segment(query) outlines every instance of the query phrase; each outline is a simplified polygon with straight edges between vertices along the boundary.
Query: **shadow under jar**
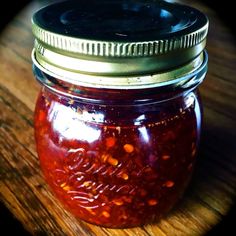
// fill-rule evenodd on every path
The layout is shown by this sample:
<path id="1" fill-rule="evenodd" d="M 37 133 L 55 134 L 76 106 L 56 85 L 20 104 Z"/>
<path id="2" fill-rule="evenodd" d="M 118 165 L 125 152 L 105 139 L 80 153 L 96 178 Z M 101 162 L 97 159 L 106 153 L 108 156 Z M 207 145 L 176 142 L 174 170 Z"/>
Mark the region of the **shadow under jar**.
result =
<path id="1" fill-rule="evenodd" d="M 35 137 L 42 170 L 47 182 L 56 196 L 70 212 L 79 218 L 91 223 L 107 227 L 118 228 L 139 226 L 159 219 L 169 211 L 182 195 L 190 180 L 199 143 L 202 115 L 202 108 L 197 88 L 204 78 L 207 66 L 207 55 L 204 50 L 208 26 L 208 21 L 205 15 L 195 9 L 185 6 L 159 1 L 137 1 L 135 2 L 82 0 L 62 2 L 45 7 L 33 15 L 33 32 L 35 36 L 35 46 L 32 54 L 34 74 L 42 86 L 35 109 Z"/>

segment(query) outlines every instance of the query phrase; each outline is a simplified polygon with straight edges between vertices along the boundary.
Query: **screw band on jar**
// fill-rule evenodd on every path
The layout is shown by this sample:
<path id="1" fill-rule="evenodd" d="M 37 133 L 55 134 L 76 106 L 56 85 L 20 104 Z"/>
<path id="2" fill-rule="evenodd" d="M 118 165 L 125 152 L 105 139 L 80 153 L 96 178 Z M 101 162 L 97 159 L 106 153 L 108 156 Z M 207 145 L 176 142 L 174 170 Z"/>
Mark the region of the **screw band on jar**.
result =
<path id="1" fill-rule="evenodd" d="M 39 40 L 35 40 L 35 51 L 38 62 L 48 68 L 54 66 L 63 67 L 65 76 L 69 72 L 74 72 L 97 75 L 96 74 L 107 76 L 112 75 L 122 76 L 120 75 L 131 75 L 156 73 L 160 71 L 173 69 L 186 63 L 200 54 L 205 47 L 206 41 L 203 36 L 198 38 L 203 39 L 196 44 L 190 46 L 188 45 L 188 41 L 196 42 L 195 38 L 190 35 L 180 41 L 170 42 L 169 44 L 161 42 L 157 43 L 165 46 L 157 49 L 154 48 L 155 43 L 150 42 L 136 43 L 135 47 L 130 46 L 130 49 L 124 49 L 125 52 L 120 54 L 119 56 L 115 56 L 108 54 L 113 51 L 113 47 L 108 46 L 104 44 L 104 52 L 109 53 L 103 56 L 94 56 L 81 54 L 77 54 L 77 51 L 68 54 L 59 49 L 55 50 L 54 48 L 48 47 L 44 43 Z M 184 47 L 175 47 L 171 45 L 181 45 L 186 43 L 188 46 Z M 152 50 L 161 50 L 157 53 L 147 53 Z M 206 25 L 202 34 L 207 34 L 207 25 Z M 87 49 L 91 48 L 93 45 L 88 44 Z M 184 49 L 184 53 L 179 51 Z M 132 51 L 137 51 L 136 53 L 132 53 Z M 137 50 L 132 49 L 137 47 Z M 178 44 L 174 42 L 179 42 Z"/>
<path id="2" fill-rule="evenodd" d="M 192 80 L 194 76 L 200 73 L 204 76 L 206 72 L 208 59 L 206 52 L 203 53 L 186 65 L 175 70 L 156 74 L 149 75 L 115 77 L 116 76 L 104 76 L 84 74 L 79 74 L 78 72 L 74 72 L 64 71 L 64 69 L 51 65 L 38 62 L 35 55 L 35 50 L 32 53 L 32 59 L 36 67 L 45 73 L 51 76 L 60 80 L 80 86 L 92 87 L 97 88 L 126 89 L 138 89 L 160 87 L 166 86 L 170 86 L 174 88 L 177 88 L 188 84 L 189 87 L 202 81 L 200 76 L 198 80 Z M 41 82 L 43 83 L 47 81 L 42 78 Z M 113 80 L 112 84 L 111 85 L 110 80 Z M 80 75 L 78 80 L 78 74 Z"/>

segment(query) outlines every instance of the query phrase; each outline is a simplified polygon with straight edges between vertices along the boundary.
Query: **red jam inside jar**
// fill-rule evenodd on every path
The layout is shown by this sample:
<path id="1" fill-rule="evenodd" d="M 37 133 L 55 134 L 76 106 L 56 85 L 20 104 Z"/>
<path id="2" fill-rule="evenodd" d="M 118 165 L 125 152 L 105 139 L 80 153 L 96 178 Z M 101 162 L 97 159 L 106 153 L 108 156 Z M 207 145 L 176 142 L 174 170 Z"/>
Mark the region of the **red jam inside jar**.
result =
<path id="1" fill-rule="evenodd" d="M 198 30 L 206 33 L 204 28 L 207 22 L 199 12 L 183 6 L 177 12 L 171 3 L 159 3 L 163 9 L 163 13 L 152 1 L 148 4 L 141 1 L 136 3 L 139 8 L 134 8 L 134 4 L 120 7 L 119 12 L 127 11 L 126 24 L 120 26 L 120 33 L 114 36 L 114 22 L 107 20 L 107 38 L 103 35 L 105 30 L 100 24 L 96 25 L 100 31 L 87 33 L 86 27 L 74 22 L 77 18 L 88 23 L 94 22 L 94 17 L 102 15 L 104 8 L 95 11 L 84 2 L 69 1 L 69 3 L 60 3 L 47 7 L 35 14 L 33 21 L 36 44 L 33 56 L 35 77 L 43 84 L 35 109 L 35 133 L 37 149 L 45 179 L 55 195 L 69 211 L 79 218 L 91 223 L 107 227 L 120 228 L 138 226 L 158 220 L 170 210 L 183 194 L 190 180 L 193 170 L 199 143 L 202 115 L 202 108 L 197 87 L 206 74 L 207 54 L 202 52 L 204 48 L 204 38 L 198 41 L 195 37 L 196 45 L 186 45 L 182 48 L 184 56 L 177 62 L 182 64 L 167 70 L 168 63 L 166 57 L 173 58 L 172 51 L 177 50 L 173 47 L 165 56 L 156 50 L 157 55 L 163 63 L 152 62 L 157 69 L 154 74 L 153 65 L 147 69 L 144 60 L 151 57 L 144 50 L 142 55 L 124 51 L 119 55 L 119 51 L 107 53 L 106 45 L 102 41 L 106 60 L 98 59 L 98 50 L 88 47 L 84 52 L 79 45 L 77 51 L 73 48 L 72 52 L 61 44 L 54 44 L 52 38 L 59 37 L 67 42 L 78 39 L 77 44 L 87 34 L 87 38 L 100 40 L 121 44 L 120 38 L 128 34 L 127 25 L 140 20 L 137 12 L 153 17 L 153 10 L 163 25 L 168 24 L 180 24 L 166 14 L 167 19 L 162 19 L 164 10 L 174 14 L 186 21 L 187 17 L 179 16 L 181 11 L 190 12 L 195 25 L 200 14 Z M 145 41 L 137 30 L 123 44 L 133 43 L 135 37 L 145 43 L 149 40 L 155 46 L 152 37 L 159 39 L 161 34 L 167 37 L 167 43 L 172 40 L 166 36 L 171 32 L 163 31 L 162 27 L 158 25 L 159 35 L 154 34 L 152 28 L 147 32 Z M 58 18 L 72 38 L 64 38 L 64 31 L 53 26 Z M 63 65 L 61 58 L 78 63 L 78 72 L 72 64 Z M 194 46 L 198 47 L 194 52 L 193 59 L 189 62 L 189 51 Z M 87 73 L 81 72 L 81 64 L 88 63 Z M 43 21 L 44 17 L 50 23 L 50 16 L 54 21 L 49 27 Z M 46 30 L 53 33 L 45 37 L 40 31 Z M 90 68 L 97 61 L 102 68 Z M 183 37 L 184 32 L 175 35 L 177 39 Z M 80 15 L 83 8 L 87 10 L 87 15 Z M 110 3 L 103 0 L 102 4 L 119 4 L 118 2 Z M 126 67 L 127 60 L 135 67 Z M 116 18 L 122 14 L 117 12 Z M 117 60 L 121 66 L 117 66 Z"/>

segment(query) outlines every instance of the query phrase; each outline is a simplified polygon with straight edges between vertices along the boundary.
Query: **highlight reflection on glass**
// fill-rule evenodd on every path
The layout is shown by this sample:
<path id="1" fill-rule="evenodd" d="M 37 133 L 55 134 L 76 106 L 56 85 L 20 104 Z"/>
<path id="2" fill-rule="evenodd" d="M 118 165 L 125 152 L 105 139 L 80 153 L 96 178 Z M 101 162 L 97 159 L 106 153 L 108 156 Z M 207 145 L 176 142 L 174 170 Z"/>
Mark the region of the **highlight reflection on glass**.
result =
<path id="1" fill-rule="evenodd" d="M 143 126 L 143 127 L 138 128 L 139 131 L 143 141 L 146 143 L 150 142 L 149 141 L 149 135 L 146 127 Z"/>
<path id="2" fill-rule="evenodd" d="M 82 113 L 82 114 L 76 112 L 69 107 L 66 107 L 61 104 L 55 103 L 52 107 L 51 105 L 51 110 L 49 113 L 49 118 L 50 120 L 54 119 L 53 124 L 54 129 L 65 138 L 68 139 L 72 139 L 84 141 L 91 143 L 99 139 L 101 132 L 102 131 L 93 126 L 94 127 L 92 127 L 88 125 L 84 122 L 84 117 L 85 119 L 87 115 Z M 100 114 L 98 114 L 99 121 L 102 118 Z"/>

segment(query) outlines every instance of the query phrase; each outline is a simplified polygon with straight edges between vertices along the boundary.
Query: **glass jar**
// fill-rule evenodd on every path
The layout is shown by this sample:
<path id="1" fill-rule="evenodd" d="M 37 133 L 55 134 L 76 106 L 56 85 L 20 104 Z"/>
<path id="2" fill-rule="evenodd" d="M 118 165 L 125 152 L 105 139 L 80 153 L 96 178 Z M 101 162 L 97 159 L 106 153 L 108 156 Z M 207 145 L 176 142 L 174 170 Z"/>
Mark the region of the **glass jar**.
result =
<path id="1" fill-rule="evenodd" d="M 37 149 L 42 170 L 47 182 L 56 196 L 75 216 L 88 222 L 103 226 L 116 228 L 133 227 L 158 220 L 169 211 L 183 194 L 191 178 L 199 144 L 202 115 L 202 108 L 197 87 L 204 79 L 207 67 L 207 55 L 204 50 L 208 25 L 207 17 L 197 10 L 186 6 L 159 1 L 144 1 L 140 0 L 135 2 L 82 0 L 80 1 L 69 1 L 50 5 L 36 12 L 33 17 L 33 32 L 36 38 L 32 54 L 34 74 L 42 86 L 35 109 L 35 133 Z"/>

